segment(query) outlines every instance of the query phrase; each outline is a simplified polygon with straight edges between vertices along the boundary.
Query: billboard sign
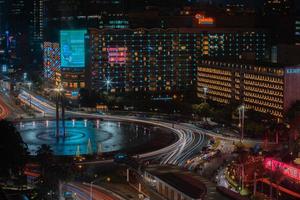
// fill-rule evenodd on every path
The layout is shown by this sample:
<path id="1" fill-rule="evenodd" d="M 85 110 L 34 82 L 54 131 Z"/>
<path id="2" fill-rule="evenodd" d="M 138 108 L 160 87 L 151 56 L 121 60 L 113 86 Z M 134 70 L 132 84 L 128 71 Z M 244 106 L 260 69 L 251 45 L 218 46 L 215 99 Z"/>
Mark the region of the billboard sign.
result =
<path id="1" fill-rule="evenodd" d="M 203 14 L 199 13 L 195 15 L 196 20 L 197 20 L 199 25 L 214 25 L 215 23 L 215 19 L 211 17 L 207 17 Z"/>
<path id="2" fill-rule="evenodd" d="M 281 173 L 287 177 L 294 179 L 298 181 L 300 181 L 300 169 L 295 167 L 296 166 L 289 165 L 285 163 L 281 162 L 271 158 L 267 158 L 264 160 L 264 164 L 265 168 L 270 170 L 273 171 L 279 170 Z"/>
<path id="3" fill-rule="evenodd" d="M 85 44 L 84 42 L 85 38 L 86 30 L 64 30 L 60 31 L 60 37 L 61 57 L 61 67 L 66 68 L 80 68 L 85 67 Z"/>

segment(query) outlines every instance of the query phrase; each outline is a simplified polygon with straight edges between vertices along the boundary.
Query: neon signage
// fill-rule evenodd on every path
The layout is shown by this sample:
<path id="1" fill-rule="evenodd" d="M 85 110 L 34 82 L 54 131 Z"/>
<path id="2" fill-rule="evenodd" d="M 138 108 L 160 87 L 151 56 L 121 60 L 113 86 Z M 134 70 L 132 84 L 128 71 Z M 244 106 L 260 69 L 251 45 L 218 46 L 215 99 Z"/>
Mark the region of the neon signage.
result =
<path id="1" fill-rule="evenodd" d="M 284 175 L 290 178 L 294 179 L 298 181 L 300 181 L 300 169 L 282 162 L 275 160 L 271 158 L 266 158 L 264 161 L 264 167 L 272 171 L 279 171 Z"/>
<path id="2" fill-rule="evenodd" d="M 198 13 L 198 14 L 195 15 L 195 17 L 198 21 L 198 24 L 203 25 L 213 25 L 215 22 L 214 18 L 210 17 L 207 17 L 203 14 Z"/>
<path id="3" fill-rule="evenodd" d="M 125 47 L 109 47 L 111 48 L 107 48 L 108 56 L 108 60 L 110 64 L 124 64 L 126 63 L 127 53 L 127 48 Z"/>

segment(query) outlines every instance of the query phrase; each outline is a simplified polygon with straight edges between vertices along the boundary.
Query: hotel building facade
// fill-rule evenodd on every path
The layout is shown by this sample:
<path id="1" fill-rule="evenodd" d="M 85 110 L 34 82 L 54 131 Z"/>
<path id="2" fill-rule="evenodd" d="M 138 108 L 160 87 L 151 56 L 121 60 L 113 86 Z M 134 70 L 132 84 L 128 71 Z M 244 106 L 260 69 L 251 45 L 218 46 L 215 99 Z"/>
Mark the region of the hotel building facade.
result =
<path id="1" fill-rule="evenodd" d="M 224 104 L 228 104 L 233 101 L 237 101 L 246 106 L 246 109 L 253 109 L 259 112 L 265 113 L 269 113 L 279 119 L 283 118 L 285 113 L 295 101 L 300 99 L 300 91 L 296 88 L 300 83 L 300 66 L 288 67 L 280 66 L 256 65 L 244 64 L 229 62 L 203 60 L 199 63 L 197 75 L 197 96 L 200 98 L 206 98 L 212 101 Z M 205 87 L 206 93 L 203 92 Z"/>
<path id="2" fill-rule="evenodd" d="M 249 60 L 262 61 L 266 59 L 267 45 L 267 35 L 264 31 L 256 30 L 234 29 L 204 28 L 162 29 L 142 29 L 89 29 L 86 39 L 86 49 L 88 49 L 86 57 L 86 86 L 91 90 L 99 91 L 107 89 L 106 85 L 106 80 L 110 80 L 111 84 L 109 88 L 109 92 L 118 92 L 141 91 L 168 94 L 174 91 L 180 91 L 184 90 L 190 86 L 195 85 L 197 77 L 197 68 L 201 59 L 214 58 L 230 58 L 236 60 L 244 59 Z"/>

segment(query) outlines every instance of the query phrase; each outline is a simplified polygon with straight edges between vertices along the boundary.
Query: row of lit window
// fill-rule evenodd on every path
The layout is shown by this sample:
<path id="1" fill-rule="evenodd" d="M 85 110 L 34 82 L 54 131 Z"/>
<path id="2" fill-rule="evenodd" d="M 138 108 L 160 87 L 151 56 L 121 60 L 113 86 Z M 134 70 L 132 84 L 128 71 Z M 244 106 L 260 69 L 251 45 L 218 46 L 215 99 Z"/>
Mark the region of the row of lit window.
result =
<path id="1" fill-rule="evenodd" d="M 261 105 L 272 108 L 276 109 L 280 109 L 282 110 L 283 108 L 282 104 L 274 103 L 267 101 L 262 100 L 254 99 L 247 97 L 244 98 L 245 102 L 253 103 L 257 105 Z"/>
<path id="2" fill-rule="evenodd" d="M 259 88 L 245 85 L 244 88 L 247 91 L 255 91 L 259 93 L 271 95 L 283 97 L 283 92 L 280 91 L 267 89 L 263 88 Z"/>
<path id="3" fill-rule="evenodd" d="M 220 38 L 224 38 L 228 37 L 228 39 L 233 38 L 263 38 L 263 40 L 266 35 L 263 33 L 252 34 L 248 34 L 242 33 L 243 34 L 235 33 L 236 34 L 228 33 L 193 33 L 195 34 L 189 33 L 177 33 L 171 32 L 165 33 L 171 29 L 156 29 L 157 31 L 156 32 L 146 31 L 148 30 L 144 29 L 140 31 L 136 30 L 127 31 L 129 30 L 99 30 L 97 34 L 97 32 L 91 32 L 91 33 L 94 37 L 106 35 L 108 36 L 113 35 L 113 36 L 128 37 L 132 36 L 139 37 L 183 37 L 181 38 L 188 37 L 203 37 L 207 39 L 209 38 L 212 39 Z M 179 29 L 172 29 L 176 31 Z M 159 33 L 157 32 L 162 31 Z"/>
<path id="4" fill-rule="evenodd" d="M 270 73 L 278 75 L 282 75 L 284 74 L 284 70 L 281 68 L 278 69 L 270 67 L 257 66 L 245 64 L 231 63 L 217 61 L 203 60 L 199 62 L 201 62 L 204 65 L 210 65 L 214 67 L 226 67 L 242 69 L 251 70 L 255 71 L 260 72 Z"/>
<path id="5" fill-rule="evenodd" d="M 214 89 L 212 90 L 217 90 L 225 92 L 231 93 L 231 88 L 218 86 L 213 85 L 209 85 L 208 90 Z M 200 91 L 203 90 L 204 87 L 207 87 L 207 85 L 202 83 L 199 83 L 197 88 L 199 92 Z"/>
<path id="6" fill-rule="evenodd" d="M 218 80 L 206 79 L 208 78 L 202 77 L 197 77 L 198 82 L 201 83 L 206 83 L 208 85 L 212 84 L 214 85 L 218 85 L 226 87 L 231 87 L 231 83 L 230 82 L 226 82 Z"/>
<path id="7" fill-rule="evenodd" d="M 231 77 L 227 77 L 225 76 L 212 74 L 206 73 L 199 73 L 198 76 L 200 79 L 205 77 L 206 78 L 217 80 L 223 81 L 227 81 L 231 82 Z"/>
<path id="8" fill-rule="evenodd" d="M 215 96 L 219 96 L 225 98 L 232 98 L 230 93 L 228 93 L 212 90 L 208 90 L 207 95 L 208 97 L 210 95 Z"/>
<path id="9" fill-rule="evenodd" d="M 234 45 L 233 42 L 234 40 L 238 45 L 242 44 L 249 45 L 264 45 L 265 39 L 254 38 L 250 38 L 246 39 L 246 38 L 241 39 L 237 38 L 233 38 L 232 40 L 226 40 L 222 38 L 215 38 L 215 39 L 203 37 L 197 37 L 193 36 L 189 37 L 167 36 L 158 36 L 142 35 L 144 36 L 138 35 L 110 35 L 106 34 L 108 35 L 102 35 L 99 37 L 90 37 L 95 41 L 103 40 L 101 41 L 111 40 L 128 40 L 139 41 L 137 40 L 144 41 L 152 41 L 150 42 L 157 41 L 163 41 L 161 40 L 168 41 L 172 40 L 183 41 L 196 41 L 207 42 L 214 43 L 219 42 L 226 43 Z"/>
<path id="10" fill-rule="evenodd" d="M 244 74 L 244 77 L 250 79 L 254 80 L 265 81 L 273 83 L 283 84 L 283 79 L 281 78 L 274 77 L 262 75 L 250 74 Z"/>
<path id="11" fill-rule="evenodd" d="M 258 93 L 248 92 L 244 92 L 244 95 L 249 97 L 256 98 L 260 99 L 274 102 L 279 103 L 283 103 L 283 99 L 281 98 L 276 97 L 262 94 Z"/>
<path id="12" fill-rule="evenodd" d="M 249 85 L 261 87 L 271 89 L 279 90 L 283 90 L 283 86 L 275 84 L 268 83 L 264 82 L 252 81 L 244 80 L 244 84 L 247 85 Z"/>
<path id="13" fill-rule="evenodd" d="M 222 75 L 231 76 L 232 74 L 230 71 L 226 70 L 219 69 L 213 68 L 200 67 L 198 71 L 201 72 L 205 72 L 209 73 Z"/>
<path id="14" fill-rule="evenodd" d="M 269 113 L 274 116 L 280 117 L 281 118 L 283 117 L 282 112 L 275 110 L 267 108 L 254 105 L 246 104 L 246 109 L 253 109 L 259 112 L 268 113 Z"/>

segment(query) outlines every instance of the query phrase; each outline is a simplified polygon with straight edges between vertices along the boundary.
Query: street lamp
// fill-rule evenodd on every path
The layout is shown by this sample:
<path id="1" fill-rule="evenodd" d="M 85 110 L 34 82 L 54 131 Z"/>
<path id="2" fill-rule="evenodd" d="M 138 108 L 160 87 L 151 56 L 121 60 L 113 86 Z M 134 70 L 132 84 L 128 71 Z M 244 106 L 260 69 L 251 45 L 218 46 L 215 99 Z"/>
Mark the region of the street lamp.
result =
<path id="1" fill-rule="evenodd" d="M 29 90 L 31 90 L 32 82 L 28 82 L 27 85 L 28 83 Z"/>
<path id="2" fill-rule="evenodd" d="M 204 96 L 204 100 L 205 104 L 207 100 L 207 96 L 208 88 L 207 87 L 203 87 Z"/>
<path id="3" fill-rule="evenodd" d="M 59 84 L 56 89 L 55 87 L 54 90 L 54 91 L 58 93 L 60 93 L 64 91 L 64 89 L 62 85 L 63 84 Z"/>
<path id="4" fill-rule="evenodd" d="M 245 107 L 246 106 L 242 105 L 238 108 L 239 114 L 239 119 L 240 135 L 240 142 L 242 142 L 244 138 L 244 129 L 245 113 Z"/>
<path id="5" fill-rule="evenodd" d="M 90 182 L 90 200 L 93 200 L 93 184 L 101 178 L 99 178 L 95 180 Z M 96 174 L 93 176 L 96 178 L 99 176 Z"/>
<path id="6" fill-rule="evenodd" d="M 90 184 L 90 200 L 93 200 L 93 190 L 92 192 L 93 185 L 95 182 L 96 181 L 92 181 Z"/>
<path id="7" fill-rule="evenodd" d="M 61 107 L 62 114 L 61 112 L 62 118 L 63 130 L 64 138 L 65 136 L 65 114 L 63 98 L 62 92 L 63 94 L 64 89 L 62 85 L 63 84 L 59 84 L 54 90 L 56 94 L 56 132 L 57 140 L 59 137 L 60 131 L 59 124 L 59 120 L 60 116 L 59 109 L 61 103 Z"/>

